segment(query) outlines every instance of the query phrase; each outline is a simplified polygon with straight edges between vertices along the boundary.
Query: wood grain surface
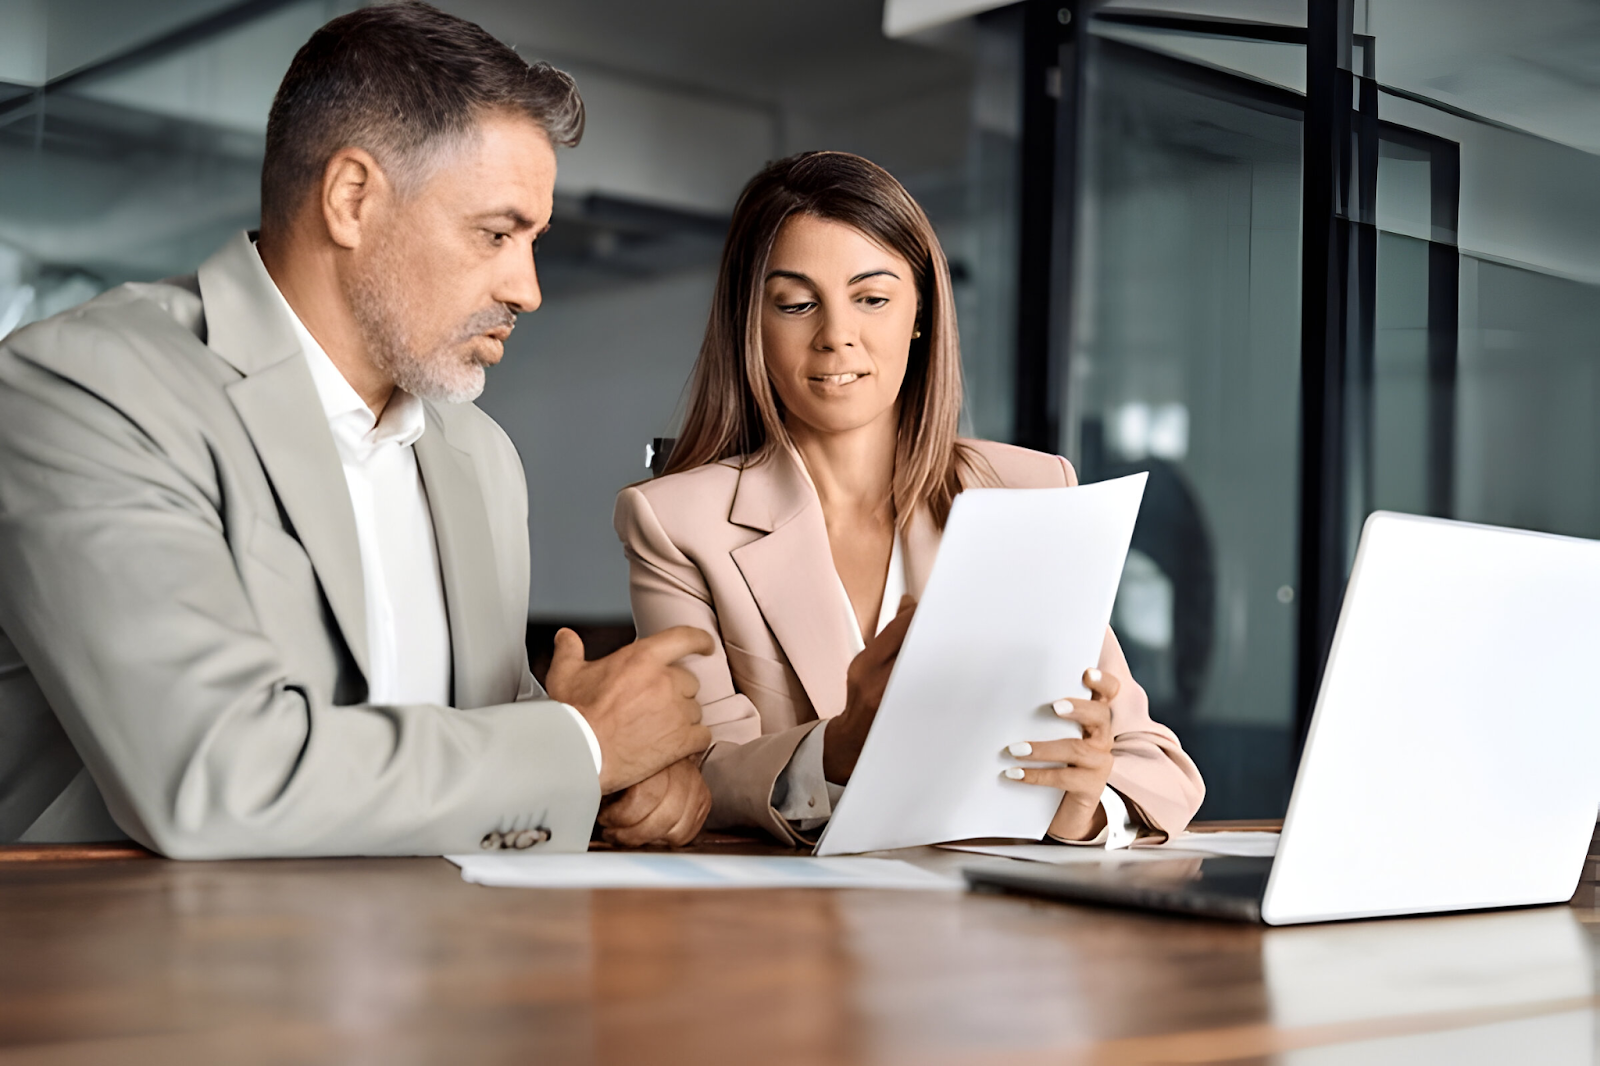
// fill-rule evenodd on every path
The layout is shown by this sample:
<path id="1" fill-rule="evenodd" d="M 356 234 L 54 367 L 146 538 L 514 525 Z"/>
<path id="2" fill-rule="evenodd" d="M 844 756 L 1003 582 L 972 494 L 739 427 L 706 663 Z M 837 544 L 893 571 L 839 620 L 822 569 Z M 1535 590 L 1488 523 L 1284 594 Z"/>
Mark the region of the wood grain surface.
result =
<path id="1" fill-rule="evenodd" d="M 0 863 L 80 862 L 85 861 L 120 861 L 134 859 L 154 859 L 160 857 L 130 841 L 121 843 L 57 844 L 20 844 L 0 845 Z"/>
<path id="2" fill-rule="evenodd" d="M 0 1064 L 23 1063 L 1022 1063 L 1271 1062 L 1460 1061 L 1459 1049 L 1538 1048 L 1538 1063 L 1592 1062 L 1597 1011 L 1594 957 L 1600 914 L 1590 906 L 1276 930 L 966 893 L 808 890 L 537 891 L 469 886 L 440 858 L 190 863 L 127 859 L 0 863 Z M 737 842 L 711 840 L 703 850 L 738 850 Z"/>

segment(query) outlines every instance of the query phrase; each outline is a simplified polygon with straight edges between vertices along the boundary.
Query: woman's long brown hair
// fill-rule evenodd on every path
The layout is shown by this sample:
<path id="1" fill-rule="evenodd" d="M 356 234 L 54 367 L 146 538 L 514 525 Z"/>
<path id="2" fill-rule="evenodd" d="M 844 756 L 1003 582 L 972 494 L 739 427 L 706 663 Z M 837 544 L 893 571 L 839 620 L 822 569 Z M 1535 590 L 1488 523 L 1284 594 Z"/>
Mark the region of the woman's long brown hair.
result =
<path id="1" fill-rule="evenodd" d="M 900 391 L 896 457 L 892 491 L 897 526 L 904 527 L 918 506 L 926 506 L 941 529 L 966 471 L 975 469 L 978 457 L 957 440 L 962 391 L 958 332 L 948 263 L 930 222 L 920 206 L 891 174 L 864 158 L 843 152 L 809 152 L 772 163 L 746 185 L 734 210 L 724 249 L 706 335 L 694 371 L 685 423 L 664 470 L 665 475 L 742 455 L 749 466 L 769 459 L 788 442 L 780 403 L 772 387 L 764 359 L 760 326 L 765 277 L 771 249 L 784 222 L 799 214 L 849 225 L 911 264 L 918 297 L 920 337 L 912 341 L 906 375 Z"/>

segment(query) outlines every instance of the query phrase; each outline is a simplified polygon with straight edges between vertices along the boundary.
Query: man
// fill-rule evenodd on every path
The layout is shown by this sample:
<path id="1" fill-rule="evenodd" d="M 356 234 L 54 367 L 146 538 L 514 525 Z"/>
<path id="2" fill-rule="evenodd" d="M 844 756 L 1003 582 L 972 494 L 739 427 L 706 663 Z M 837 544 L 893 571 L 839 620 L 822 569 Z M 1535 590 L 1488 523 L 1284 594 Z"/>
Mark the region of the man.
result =
<path id="1" fill-rule="evenodd" d="M 560 634 L 546 697 L 528 671 L 524 642 L 529 562 L 524 472 L 504 432 L 472 405 L 516 320 L 541 302 L 532 251 L 551 214 L 556 146 L 578 143 L 584 112 L 571 78 L 541 63 L 532 67 L 479 28 L 417 3 L 365 9 L 329 22 L 298 54 L 275 99 L 268 126 L 259 239 L 241 233 L 187 279 L 124 287 L 6 339 L 0 358 L 0 840 L 97 840 L 125 834 L 173 858 L 444 853 L 480 848 L 584 849 L 603 794 L 629 792 L 608 831 L 625 843 L 692 837 L 709 806 L 694 760 L 710 743 L 682 657 L 712 651 L 706 633 L 682 627 L 590 664 L 572 632 Z"/>

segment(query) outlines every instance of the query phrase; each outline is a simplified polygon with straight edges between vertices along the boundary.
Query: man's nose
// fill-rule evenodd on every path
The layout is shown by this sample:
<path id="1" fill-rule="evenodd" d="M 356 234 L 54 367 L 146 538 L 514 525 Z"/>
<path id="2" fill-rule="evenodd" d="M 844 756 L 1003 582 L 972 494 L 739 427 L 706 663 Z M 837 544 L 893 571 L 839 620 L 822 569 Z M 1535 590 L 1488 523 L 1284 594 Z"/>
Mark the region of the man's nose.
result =
<path id="1" fill-rule="evenodd" d="M 504 273 L 494 298 L 518 314 L 536 311 L 543 301 L 533 253 L 531 247 L 525 256 L 519 257 L 515 265 Z"/>

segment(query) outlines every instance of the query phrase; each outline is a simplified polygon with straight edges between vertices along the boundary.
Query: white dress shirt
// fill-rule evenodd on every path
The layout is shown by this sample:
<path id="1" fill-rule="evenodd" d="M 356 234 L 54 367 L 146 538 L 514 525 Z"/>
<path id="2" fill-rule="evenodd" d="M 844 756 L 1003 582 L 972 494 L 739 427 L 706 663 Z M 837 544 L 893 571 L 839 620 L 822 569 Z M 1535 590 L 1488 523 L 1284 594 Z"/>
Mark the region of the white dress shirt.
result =
<path id="1" fill-rule="evenodd" d="M 775 784 L 771 801 L 774 808 L 800 832 L 812 832 L 826 823 L 844 788 L 826 780 L 823 770 L 823 740 L 828 723 L 826 721 L 810 731 L 797 747 Z M 1108 785 L 1102 791 L 1101 805 L 1106 817 L 1106 826 L 1095 837 L 1080 842 L 1049 838 L 1059 843 L 1115 849 L 1129 847 L 1136 840 L 1138 827 L 1131 817 L 1121 795 Z M 897 532 L 894 540 L 879 614 L 873 634 L 880 632 L 896 615 L 906 588 L 901 539 Z M 838 590 L 858 655 L 865 648 L 854 607 L 840 578 Z"/>
<path id="2" fill-rule="evenodd" d="M 396 388 L 381 417 L 377 418 L 307 331 L 300 339 L 339 453 L 353 509 L 362 563 L 370 670 L 368 701 L 380 704 L 423 703 L 449 705 L 451 698 L 451 644 L 434 530 L 413 447 L 427 428 L 422 404 L 413 396 Z"/>
<path id="3" fill-rule="evenodd" d="M 396 388 L 380 417 L 376 417 L 279 292 L 282 307 L 300 344 L 337 447 L 354 514 L 363 577 L 369 665 L 369 703 L 450 705 L 452 693 L 451 641 L 433 522 L 413 447 L 427 429 L 423 404 L 409 393 Z M 568 708 L 585 735 L 598 774 L 602 759 L 597 737 L 581 713 Z"/>

